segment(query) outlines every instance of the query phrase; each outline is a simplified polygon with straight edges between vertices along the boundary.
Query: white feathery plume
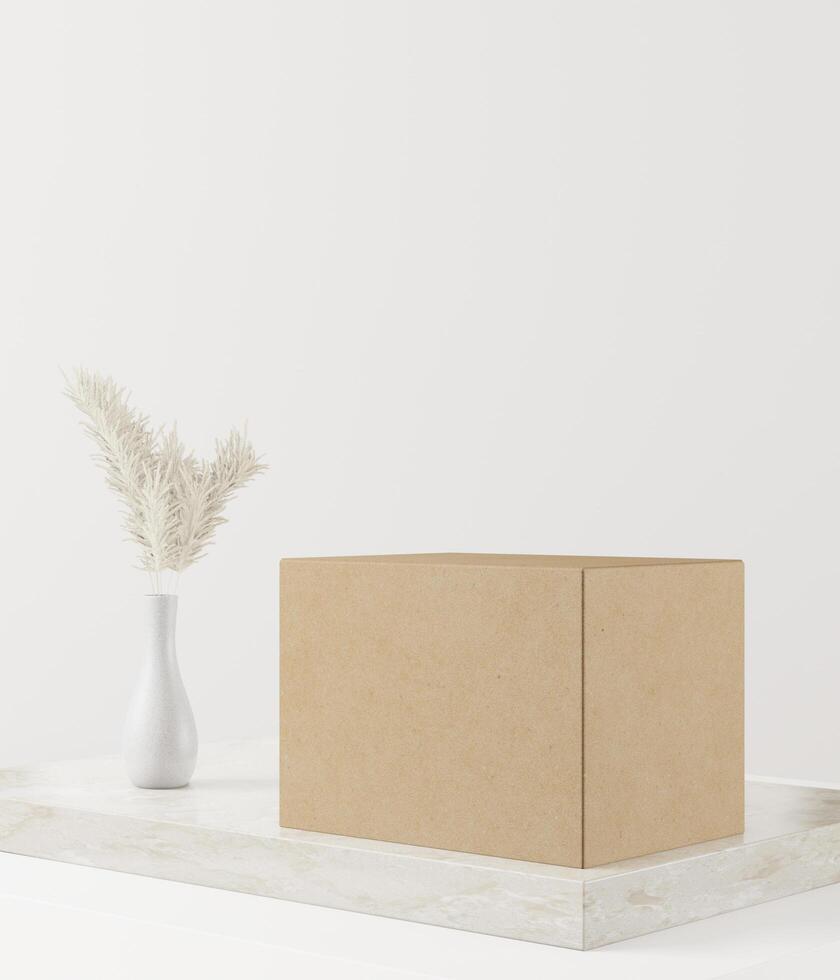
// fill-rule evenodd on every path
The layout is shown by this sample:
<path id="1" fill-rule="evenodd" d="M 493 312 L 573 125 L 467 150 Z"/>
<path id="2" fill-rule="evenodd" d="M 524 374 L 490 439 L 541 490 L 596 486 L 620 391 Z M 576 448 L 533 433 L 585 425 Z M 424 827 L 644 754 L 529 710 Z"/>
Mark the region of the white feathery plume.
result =
<path id="1" fill-rule="evenodd" d="M 217 440 L 215 458 L 210 462 L 202 462 L 191 472 L 186 469 L 182 484 L 182 492 L 178 495 L 182 504 L 181 535 L 179 539 L 179 555 L 175 567 L 179 571 L 189 566 L 204 554 L 218 526 L 227 520 L 221 515 L 227 503 L 239 488 L 243 486 L 263 469 L 256 456 L 246 434 L 233 429 L 225 440 Z"/>
<path id="2" fill-rule="evenodd" d="M 225 440 L 217 440 L 215 457 L 208 462 L 186 453 L 175 428 L 153 432 L 148 419 L 130 406 L 124 389 L 119 388 L 111 378 L 79 369 L 67 381 L 66 394 L 85 416 L 84 428 L 99 449 L 94 458 L 105 471 L 107 484 L 122 500 L 124 507 L 124 525 L 131 539 L 140 546 L 141 567 L 150 573 L 154 590 L 160 592 L 162 571 L 179 573 L 203 556 L 217 527 L 226 521 L 221 512 L 236 491 L 265 469 L 247 438 L 247 432 L 232 431 Z"/>

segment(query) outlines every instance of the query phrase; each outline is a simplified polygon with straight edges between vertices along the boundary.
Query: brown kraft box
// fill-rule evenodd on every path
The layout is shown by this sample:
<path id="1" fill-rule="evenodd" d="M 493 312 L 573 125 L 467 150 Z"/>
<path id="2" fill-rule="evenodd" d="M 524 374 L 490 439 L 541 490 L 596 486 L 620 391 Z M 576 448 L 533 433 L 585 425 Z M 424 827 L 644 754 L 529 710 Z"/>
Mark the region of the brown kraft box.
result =
<path id="1" fill-rule="evenodd" d="M 584 868 L 743 832 L 743 563 L 730 560 L 430 554 L 282 560 L 281 564 L 280 763 L 280 823 L 285 827 Z"/>

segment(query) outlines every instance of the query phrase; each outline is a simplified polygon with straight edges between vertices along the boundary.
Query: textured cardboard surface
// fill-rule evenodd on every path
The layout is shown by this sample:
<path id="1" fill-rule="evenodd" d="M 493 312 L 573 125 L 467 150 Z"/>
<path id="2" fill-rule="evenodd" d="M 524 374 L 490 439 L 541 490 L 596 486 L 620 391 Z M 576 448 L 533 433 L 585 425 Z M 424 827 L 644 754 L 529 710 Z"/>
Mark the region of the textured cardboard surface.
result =
<path id="1" fill-rule="evenodd" d="M 738 562 L 549 556 L 460 555 L 456 554 L 283 560 L 281 567 L 281 824 L 288 827 L 580 867 L 739 832 L 743 824 L 742 651 L 742 564 Z"/>
<path id="2" fill-rule="evenodd" d="M 744 817 L 743 680 L 743 564 L 734 562 L 586 569 L 584 576 L 584 868 L 743 832 Z"/>
<path id="3" fill-rule="evenodd" d="M 568 865 L 581 863 L 581 578 L 578 570 L 459 564 L 283 561 L 281 572 L 281 824 L 288 827 Z"/>
<path id="4" fill-rule="evenodd" d="M 449 553 L 423 553 L 417 554 L 321 557 L 301 559 L 285 559 L 286 562 L 298 561 L 359 564 L 360 563 L 456 565 L 483 566 L 567 568 L 581 570 L 587 568 L 696 563 L 696 559 L 671 558 L 527 555 Z M 721 560 L 703 559 L 715 563 Z"/>

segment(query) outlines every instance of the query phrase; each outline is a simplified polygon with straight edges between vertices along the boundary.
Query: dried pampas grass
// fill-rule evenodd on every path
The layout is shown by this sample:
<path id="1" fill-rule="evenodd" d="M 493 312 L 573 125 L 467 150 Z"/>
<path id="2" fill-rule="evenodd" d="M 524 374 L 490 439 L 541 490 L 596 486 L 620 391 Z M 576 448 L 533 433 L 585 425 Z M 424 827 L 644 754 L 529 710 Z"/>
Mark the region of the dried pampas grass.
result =
<path id="1" fill-rule="evenodd" d="M 141 567 L 151 575 L 153 592 L 162 592 L 164 573 L 174 572 L 176 589 L 178 574 L 203 556 L 218 526 L 226 521 L 221 512 L 237 490 L 266 468 L 257 458 L 246 433 L 233 429 L 225 439 L 217 440 L 214 459 L 204 461 L 185 451 L 174 426 L 168 431 L 151 429 L 148 418 L 129 405 L 128 394 L 109 377 L 80 369 L 67 379 L 66 395 L 86 417 L 84 428 L 98 448 L 94 458 L 106 473 L 106 482 L 124 504 L 124 526 L 132 540 L 141 548 Z"/>

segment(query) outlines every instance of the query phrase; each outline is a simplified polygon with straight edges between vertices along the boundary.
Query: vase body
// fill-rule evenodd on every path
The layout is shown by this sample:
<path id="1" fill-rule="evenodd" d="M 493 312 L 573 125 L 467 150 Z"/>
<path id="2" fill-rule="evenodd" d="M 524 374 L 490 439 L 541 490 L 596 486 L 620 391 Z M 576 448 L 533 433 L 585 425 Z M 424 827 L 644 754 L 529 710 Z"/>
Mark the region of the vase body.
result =
<path id="1" fill-rule="evenodd" d="M 166 789 L 184 786 L 189 782 L 194 770 L 197 756 L 197 734 L 193 714 L 181 677 L 177 661 L 175 639 L 177 595 L 145 595 L 145 655 L 137 685 L 130 703 L 124 731 L 124 758 L 129 779 L 139 788 Z"/>

